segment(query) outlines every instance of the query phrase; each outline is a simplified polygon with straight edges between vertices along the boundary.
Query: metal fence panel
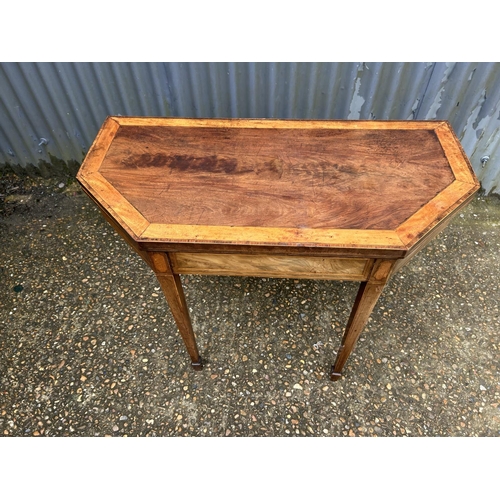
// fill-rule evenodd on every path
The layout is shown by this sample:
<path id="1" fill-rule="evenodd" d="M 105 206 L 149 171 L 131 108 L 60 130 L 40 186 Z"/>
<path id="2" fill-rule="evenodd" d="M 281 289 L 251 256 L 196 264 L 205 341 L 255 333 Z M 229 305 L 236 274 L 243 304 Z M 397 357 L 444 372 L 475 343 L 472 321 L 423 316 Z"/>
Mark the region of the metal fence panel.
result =
<path id="1" fill-rule="evenodd" d="M 486 192 L 500 193 L 500 63 L 312 63 L 192 63 L 0 63 L 0 165 L 8 165 L 18 171 L 49 171 L 56 162 L 81 162 L 106 115 L 322 119 L 445 119 L 450 121 L 463 145 Z M 482 157 L 490 157 L 486 163 L 481 162 Z"/>

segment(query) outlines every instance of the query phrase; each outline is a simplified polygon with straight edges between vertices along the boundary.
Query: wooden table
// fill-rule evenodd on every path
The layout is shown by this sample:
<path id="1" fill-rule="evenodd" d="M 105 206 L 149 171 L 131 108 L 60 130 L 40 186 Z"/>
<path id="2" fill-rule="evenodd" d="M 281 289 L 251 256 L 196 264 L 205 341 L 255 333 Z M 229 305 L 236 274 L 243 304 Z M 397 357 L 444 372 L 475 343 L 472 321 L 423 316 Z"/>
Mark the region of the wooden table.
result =
<path id="1" fill-rule="evenodd" d="M 85 192 L 95 201 L 106 219 L 155 272 L 191 358 L 193 368 L 199 370 L 202 366 L 179 275 L 184 274 L 205 274 L 361 281 L 360 287 L 329 378 L 337 380 L 389 277 L 440 231 L 463 206 L 472 199 L 479 186 L 470 164 L 449 124 L 441 121 L 324 121 L 108 117 L 88 153 L 77 177 Z"/>

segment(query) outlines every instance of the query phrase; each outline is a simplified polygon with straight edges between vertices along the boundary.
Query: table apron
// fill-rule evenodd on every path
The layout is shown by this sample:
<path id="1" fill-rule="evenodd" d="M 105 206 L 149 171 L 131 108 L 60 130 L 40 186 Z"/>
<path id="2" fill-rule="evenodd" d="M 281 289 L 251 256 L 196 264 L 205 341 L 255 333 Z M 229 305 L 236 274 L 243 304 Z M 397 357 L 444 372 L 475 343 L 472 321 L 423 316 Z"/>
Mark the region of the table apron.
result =
<path id="1" fill-rule="evenodd" d="M 255 255 L 204 253 L 173 252 L 169 254 L 174 273 L 179 274 L 225 275 L 234 276 L 253 276 L 283 278 L 366 281 L 370 275 L 374 259 L 363 259 L 297 256 L 283 255 Z"/>

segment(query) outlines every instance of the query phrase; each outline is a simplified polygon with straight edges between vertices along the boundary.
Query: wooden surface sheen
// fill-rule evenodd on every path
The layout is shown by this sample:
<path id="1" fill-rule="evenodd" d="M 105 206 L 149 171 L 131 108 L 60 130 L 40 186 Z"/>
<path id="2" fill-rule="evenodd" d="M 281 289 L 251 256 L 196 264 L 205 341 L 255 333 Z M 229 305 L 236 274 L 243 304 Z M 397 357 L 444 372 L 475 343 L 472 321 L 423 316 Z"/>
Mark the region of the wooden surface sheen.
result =
<path id="1" fill-rule="evenodd" d="M 126 127 L 118 131 L 99 172 L 152 223 L 193 225 L 360 229 L 394 229 L 453 181 L 454 177 L 433 131 L 390 130 L 386 131 L 291 129 L 244 129 L 153 127 Z M 130 143 L 137 143 L 137 147 L 130 149 Z"/>
<path id="2" fill-rule="evenodd" d="M 158 242 L 285 246 L 291 247 L 372 248 L 404 252 L 449 212 L 453 210 L 458 199 L 470 196 L 477 190 L 477 184 L 467 159 L 448 124 L 443 122 L 315 121 L 283 120 L 218 120 L 112 117 L 104 124 L 77 177 L 88 193 L 139 243 Z"/>
<path id="3" fill-rule="evenodd" d="M 359 281 L 367 279 L 371 266 L 371 261 L 367 259 L 343 259 L 295 256 L 239 255 L 233 255 L 202 253 L 187 253 L 177 252 L 171 254 L 173 271 L 179 274 L 206 274 L 219 275 L 275 277 L 312 279 L 314 278 L 340 280 L 355 280 Z"/>

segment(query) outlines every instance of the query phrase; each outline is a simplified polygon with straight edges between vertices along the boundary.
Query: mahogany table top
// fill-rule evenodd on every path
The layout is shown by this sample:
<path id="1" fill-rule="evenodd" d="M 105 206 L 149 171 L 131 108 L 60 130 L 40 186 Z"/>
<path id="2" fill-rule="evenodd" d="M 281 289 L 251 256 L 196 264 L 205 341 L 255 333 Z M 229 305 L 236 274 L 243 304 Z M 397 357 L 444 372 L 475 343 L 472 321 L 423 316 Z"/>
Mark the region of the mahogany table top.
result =
<path id="1" fill-rule="evenodd" d="M 376 250 L 378 255 L 401 258 L 432 229 L 468 201 L 479 188 L 479 183 L 449 123 L 441 121 L 330 121 L 108 117 L 78 173 L 78 179 L 86 191 L 139 247 L 152 249 L 156 243 L 184 248 L 195 245 L 224 249 L 258 247 L 263 250 L 281 248 L 289 252 L 294 249 L 361 253 Z"/>

